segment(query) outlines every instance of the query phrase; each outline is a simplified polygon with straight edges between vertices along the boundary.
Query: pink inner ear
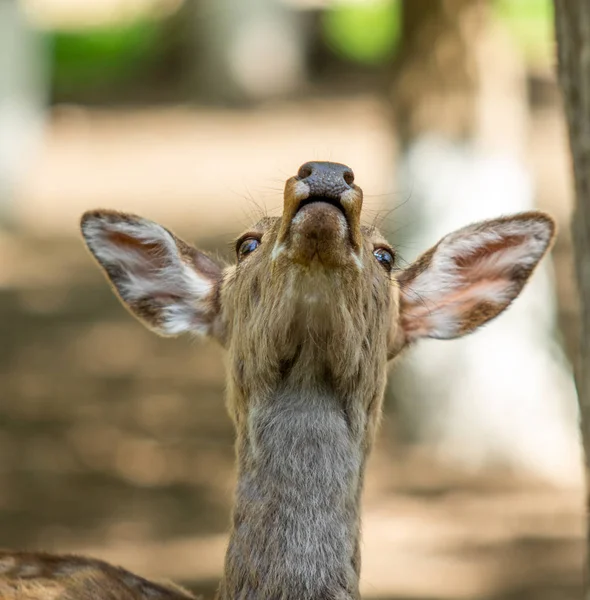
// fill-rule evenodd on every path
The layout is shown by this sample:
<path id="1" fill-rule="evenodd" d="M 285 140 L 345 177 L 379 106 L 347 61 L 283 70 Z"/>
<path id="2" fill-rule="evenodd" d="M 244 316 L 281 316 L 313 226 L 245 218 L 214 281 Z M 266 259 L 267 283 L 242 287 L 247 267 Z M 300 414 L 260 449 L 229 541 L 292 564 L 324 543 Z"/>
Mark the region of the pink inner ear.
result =
<path id="1" fill-rule="evenodd" d="M 147 280 L 154 276 L 155 273 L 161 272 L 169 266 L 169 261 L 165 254 L 165 250 L 160 242 L 143 240 L 119 231 L 108 231 L 105 236 L 106 240 L 115 247 L 117 248 L 124 260 L 130 273 L 137 277 L 141 277 Z M 159 296 L 167 295 L 164 290 Z"/>
<path id="2" fill-rule="evenodd" d="M 553 237 L 554 229 L 552 220 L 541 213 L 524 213 L 519 215 L 473 224 L 450 234 L 421 256 L 397 277 L 400 288 L 400 318 L 402 329 L 408 341 L 422 337 L 451 339 L 473 331 L 503 311 L 519 294 L 535 267 L 546 251 Z"/>
<path id="3" fill-rule="evenodd" d="M 433 332 L 444 331 L 448 335 L 458 335 L 467 331 L 474 319 L 481 317 L 490 318 L 499 312 L 510 301 L 514 291 L 514 283 L 506 277 L 480 279 L 471 283 L 468 279 L 464 279 L 464 285 L 448 293 L 442 293 L 438 299 L 428 299 L 402 307 L 402 313 L 401 324 L 409 341 L 423 337 L 432 336 Z"/>
<path id="4" fill-rule="evenodd" d="M 441 248 L 428 267 L 410 282 L 402 292 L 402 325 L 409 341 L 423 337 L 451 338 L 471 331 L 498 314 L 516 297 L 530 273 L 530 263 L 526 235 L 512 234 L 489 239 L 478 239 L 470 236 L 454 246 Z M 523 264 L 529 262 L 527 269 Z"/>
<path id="5" fill-rule="evenodd" d="M 188 331 L 207 335 L 212 333 L 212 328 L 219 313 L 217 292 L 223 271 L 215 262 L 158 224 L 133 215 L 104 211 L 92 211 L 84 214 L 81 222 L 82 232 L 87 245 L 122 300 L 140 320 L 161 335 L 176 335 Z"/>
<path id="6" fill-rule="evenodd" d="M 500 240 L 493 241 L 481 246 L 470 252 L 459 253 L 453 259 L 457 267 L 455 287 L 464 286 L 477 286 L 486 283 L 490 295 L 494 297 L 499 296 L 491 289 L 495 282 L 505 289 L 510 287 L 510 283 L 527 279 L 534 264 L 531 264 L 527 250 L 526 237 L 517 235 L 504 237 Z"/>
<path id="7" fill-rule="evenodd" d="M 478 247 L 474 250 L 462 255 L 455 256 L 455 262 L 459 268 L 465 269 L 476 268 L 478 262 L 490 257 L 502 251 L 504 251 L 512 247 L 521 247 L 525 241 L 524 235 L 507 235 L 496 241 L 490 242 Z"/>
<path id="8" fill-rule="evenodd" d="M 148 261 L 154 268 L 164 268 L 167 263 L 163 255 L 163 251 L 161 243 L 157 242 L 150 242 L 138 239 L 127 234 L 117 231 L 108 231 L 105 236 L 109 242 L 124 251 L 130 251 L 142 256 L 142 260 Z"/>

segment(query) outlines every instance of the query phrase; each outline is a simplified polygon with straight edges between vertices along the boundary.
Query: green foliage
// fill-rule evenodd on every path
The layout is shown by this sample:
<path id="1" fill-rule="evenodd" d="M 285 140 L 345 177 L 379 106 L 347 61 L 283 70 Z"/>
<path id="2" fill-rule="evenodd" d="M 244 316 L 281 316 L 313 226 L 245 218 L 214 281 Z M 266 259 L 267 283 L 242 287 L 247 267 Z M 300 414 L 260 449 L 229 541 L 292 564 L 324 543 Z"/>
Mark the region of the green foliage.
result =
<path id="1" fill-rule="evenodd" d="M 505 24 L 515 37 L 529 60 L 551 60 L 553 49 L 553 0 L 497 0 L 494 4 L 495 13 Z"/>
<path id="2" fill-rule="evenodd" d="M 402 34 L 401 27 L 401 0 L 367 0 L 365 1 L 338 3 L 324 13 L 322 23 L 326 41 L 335 53 L 351 61 L 369 65 L 382 64 L 395 54 Z M 507 26 L 523 50 L 527 59 L 535 61 L 550 61 L 553 45 L 553 5 L 551 0 L 494 0 L 493 5 L 495 14 Z"/>
<path id="3" fill-rule="evenodd" d="M 158 53 L 160 25 L 158 21 L 145 20 L 137 22 L 79 31 L 56 31 L 51 34 L 54 51 L 54 88 L 58 94 L 118 85 L 142 71 Z M 366 0 L 354 2 L 336 3 L 322 14 L 322 27 L 327 43 L 336 54 L 352 62 L 370 66 L 383 64 L 394 56 L 401 38 L 401 0 Z M 551 0 L 493 0 L 495 15 L 505 23 L 523 49 L 528 59 L 534 61 L 550 61 L 553 49 L 553 6 Z"/>
<path id="4" fill-rule="evenodd" d="M 337 54 L 354 62 L 372 65 L 383 63 L 393 56 L 399 42 L 401 26 L 400 2 L 396 0 L 375 0 L 373 1 L 338 4 L 327 10 L 323 17 L 323 26 L 327 43 Z"/>
<path id="5" fill-rule="evenodd" d="M 157 23 L 150 21 L 79 31 L 57 31 L 52 34 L 54 51 L 54 85 L 57 90 L 68 90 L 84 88 L 93 88 L 120 82 L 138 70 L 155 53 L 158 33 Z"/>

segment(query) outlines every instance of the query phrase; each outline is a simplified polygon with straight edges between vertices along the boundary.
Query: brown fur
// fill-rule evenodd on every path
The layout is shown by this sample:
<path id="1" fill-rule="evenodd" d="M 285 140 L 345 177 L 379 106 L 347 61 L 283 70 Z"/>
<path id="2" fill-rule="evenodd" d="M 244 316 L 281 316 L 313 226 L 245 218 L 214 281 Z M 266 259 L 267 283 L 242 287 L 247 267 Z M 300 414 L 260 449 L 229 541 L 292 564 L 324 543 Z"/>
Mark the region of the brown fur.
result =
<path id="1" fill-rule="evenodd" d="M 67 555 L 59 556 L 43 553 L 11 552 L 0 550 L 0 600 L 145 600 L 195 600 L 194 596 L 174 584 L 150 582 L 123 569 L 98 560 Z"/>
<path id="2" fill-rule="evenodd" d="M 83 216 L 82 229 L 86 242 L 126 307 L 150 328 L 165 335 L 195 330 L 216 339 L 228 350 L 228 409 L 237 429 L 238 479 L 230 539 L 218 598 L 222 600 L 351 600 L 359 598 L 360 551 L 360 503 L 365 465 L 379 420 L 386 379 L 387 362 L 416 337 L 454 337 L 471 332 L 503 310 L 517 295 L 553 237 L 552 220 L 537 212 L 475 225 L 448 236 L 404 271 L 391 272 L 373 256 L 374 249 L 388 246 L 376 229 L 361 227 L 362 191 L 352 183 L 352 172 L 342 164 L 308 163 L 286 184 L 283 217 L 263 219 L 243 236 L 259 240 L 259 247 L 226 270 L 163 228 L 136 216 L 109 211 L 92 211 Z M 124 570 L 93 559 L 0 552 L 0 599 L 5 600 L 119 600 L 192 598 L 182 589 L 151 583 Z M 412 284 L 432 272 L 438 305 L 421 305 L 412 294 Z M 490 257 L 516 246 L 514 266 L 495 270 Z M 452 261 L 459 271 L 448 290 L 439 270 Z M 441 247 L 457 249 L 451 260 L 433 267 Z M 502 302 L 489 301 L 498 286 L 503 291 Z M 489 231 L 497 235 L 491 242 L 479 233 Z M 304 201 L 312 196 L 326 199 L 306 205 Z"/>

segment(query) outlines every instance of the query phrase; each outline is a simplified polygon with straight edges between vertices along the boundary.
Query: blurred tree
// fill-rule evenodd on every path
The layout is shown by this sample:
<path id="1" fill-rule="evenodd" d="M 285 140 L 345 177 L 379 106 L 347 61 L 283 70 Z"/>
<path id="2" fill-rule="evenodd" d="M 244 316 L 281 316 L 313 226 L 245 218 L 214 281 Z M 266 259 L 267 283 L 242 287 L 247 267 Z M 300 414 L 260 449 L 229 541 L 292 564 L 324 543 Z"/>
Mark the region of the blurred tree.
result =
<path id="1" fill-rule="evenodd" d="M 38 32 L 32 29 L 24 12 L 22 4 L 17 0 L 1 0 L 0 5 L 0 226 L 6 226 L 12 223 L 14 216 L 13 204 L 15 189 L 24 172 L 41 135 L 44 121 L 44 111 L 49 91 L 49 56 L 44 45 L 44 41 Z"/>
<path id="2" fill-rule="evenodd" d="M 194 96 L 216 102 L 239 102 L 264 99 L 293 91 L 302 83 L 305 73 L 305 44 L 302 17 L 295 9 L 278 0 L 252 0 L 245 2 L 238 0 L 192 0 L 184 4 L 176 19 L 181 35 Z"/>
<path id="3" fill-rule="evenodd" d="M 576 197 L 574 218 L 572 224 L 577 279 L 581 311 L 581 328 L 579 358 L 576 368 L 576 379 L 581 416 L 582 438 L 585 452 L 587 477 L 589 472 L 590 458 L 590 234 L 590 3 L 586 0 L 555 0 L 555 19 L 558 55 L 558 66 L 559 78 L 564 97 L 574 172 Z M 586 600 L 590 599 L 590 548 L 586 556 Z M 586 499 L 590 510 L 590 495 Z M 586 542 L 590 545 L 590 530 Z"/>
<path id="4" fill-rule="evenodd" d="M 477 220 L 534 208 L 534 188 L 522 158 L 526 151 L 528 111 L 524 62 L 513 42 L 493 16 L 492 5 L 485 0 L 403 0 L 402 5 L 402 38 L 392 97 L 397 132 L 401 143 L 397 187 L 404 199 L 393 215 L 403 258 L 413 260 L 416 251 L 430 247 L 443 233 Z M 490 324 L 479 336 L 449 343 L 432 340 L 410 351 L 406 359 L 406 368 L 397 370 L 392 379 L 392 394 L 404 402 L 397 406 L 408 437 L 431 444 L 442 456 L 475 468 L 497 465 L 525 471 L 559 482 L 579 481 L 575 391 L 569 369 L 554 338 L 555 304 L 549 260 L 545 259 L 522 296 L 502 318 Z"/>

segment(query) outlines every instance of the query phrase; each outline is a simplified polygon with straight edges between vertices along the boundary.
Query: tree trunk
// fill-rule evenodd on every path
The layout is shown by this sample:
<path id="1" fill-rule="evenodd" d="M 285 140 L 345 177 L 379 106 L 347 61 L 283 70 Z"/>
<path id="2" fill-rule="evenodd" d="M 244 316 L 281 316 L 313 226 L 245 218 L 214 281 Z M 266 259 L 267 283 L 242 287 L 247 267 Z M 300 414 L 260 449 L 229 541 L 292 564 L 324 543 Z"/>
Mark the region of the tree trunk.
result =
<path id="1" fill-rule="evenodd" d="M 590 454 L 590 3 L 586 0 L 555 0 L 555 19 L 558 55 L 558 72 L 564 98 L 574 170 L 576 197 L 572 231 L 581 316 L 581 329 L 579 355 L 575 371 L 581 417 L 581 429 L 586 462 L 586 475 L 588 479 Z M 590 549 L 588 549 L 586 559 L 586 598 L 590 600 Z M 587 495 L 587 509 L 590 513 L 590 496 Z M 587 544 L 590 545 L 590 529 L 587 533 Z"/>
<path id="2" fill-rule="evenodd" d="M 403 38 L 393 98 L 400 139 L 404 147 L 425 131 L 437 132 L 451 138 L 464 139 L 472 135 L 475 125 L 477 86 L 477 72 L 474 55 L 470 52 L 485 24 L 488 8 L 485 0 L 405 0 L 402 4 L 402 22 Z"/>
<path id="3" fill-rule="evenodd" d="M 216 103 L 240 103 L 264 100 L 285 95 L 297 89 L 305 80 L 305 31 L 302 15 L 283 2 L 272 0 L 190 0 L 181 11 L 181 18 L 186 21 L 183 26 L 189 89 L 194 97 Z"/>
<path id="4" fill-rule="evenodd" d="M 45 109 L 49 88 L 49 57 L 40 35 L 31 28 L 28 22 L 21 2 L 14 0 L 1 0 L 0 5 L 0 228 L 14 225 L 14 203 L 16 190 L 25 175 L 28 163 L 40 141 L 45 119 Z"/>
<path id="5" fill-rule="evenodd" d="M 524 161 L 527 139 L 526 75 L 524 62 L 508 36 L 492 18 L 490 4 L 484 0 L 404 0 L 402 51 L 391 98 L 401 144 L 396 185 L 397 208 L 391 215 L 402 258 L 409 260 L 450 231 L 474 221 L 534 208 L 534 188 Z M 575 391 L 570 371 L 554 338 L 556 310 L 549 259 L 545 259 L 522 295 L 508 312 L 476 335 L 451 342 L 427 341 L 407 353 L 404 366 L 393 373 L 392 390 L 406 437 L 434 448 L 440 457 L 477 469 L 495 465 L 533 474 L 557 483 L 578 483 L 579 477 Z"/>

